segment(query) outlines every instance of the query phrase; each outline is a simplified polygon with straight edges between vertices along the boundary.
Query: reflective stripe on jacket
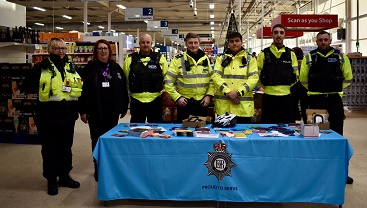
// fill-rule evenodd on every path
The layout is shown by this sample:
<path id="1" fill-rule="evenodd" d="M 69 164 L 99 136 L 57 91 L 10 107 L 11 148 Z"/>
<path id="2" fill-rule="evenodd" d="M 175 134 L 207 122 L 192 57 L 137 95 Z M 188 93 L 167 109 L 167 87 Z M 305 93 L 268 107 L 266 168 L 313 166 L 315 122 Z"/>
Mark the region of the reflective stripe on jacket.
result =
<path id="1" fill-rule="evenodd" d="M 39 99 L 41 102 L 66 100 L 69 101 L 76 101 L 81 95 L 83 82 L 82 82 L 81 78 L 77 72 L 71 72 L 70 67 L 71 63 L 65 64 L 65 76 L 63 82 L 61 74 L 57 69 L 53 62 L 49 59 L 52 68 L 47 68 L 42 70 L 39 83 Z M 63 92 L 63 88 L 67 88 L 69 92 L 65 90 Z"/>
<path id="2" fill-rule="evenodd" d="M 182 54 L 177 55 L 171 61 L 169 69 L 165 78 L 165 88 L 175 102 L 182 96 L 188 98 L 193 98 L 198 101 L 202 99 L 207 95 L 214 96 L 214 86 L 211 80 L 212 71 L 209 58 L 205 55 L 200 58 L 197 62 L 190 56 L 185 52 Z M 186 67 L 185 61 L 188 61 L 189 68 Z M 175 86 L 175 82 L 177 86 L 177 92 Z"/>
<path id="3" fill-rule="evenodd" d="M 254 112 L 254 102 L 252 90 L 255 88 L 259 78 L 257 64 L 256 59 L 251 56 L 249 56 L 245 50 L 243 50 L 234 56 L 231 54 L 225 54 L 223 58 L 223 56 L 217 56 L 214 68 L 214 72 L 212 77 L 214 84 L 216 88 L 215 99 L 215 105 L 216 113 L 219 115 L 225 114 L 226 112 L 234 114 L 238 116 L 245 117 L 249 117 L 253 116 Z M 236 105 L 231 102 L 224 94 L 232 91 L 238 91 L 239 94 L 240 104 Z M 222 61 L 228 57 L 233 59 L 231 61 L 224 69 L 222 66 Z M 246 58 L 246 64 L 244 64 L 243 58 Z"/>

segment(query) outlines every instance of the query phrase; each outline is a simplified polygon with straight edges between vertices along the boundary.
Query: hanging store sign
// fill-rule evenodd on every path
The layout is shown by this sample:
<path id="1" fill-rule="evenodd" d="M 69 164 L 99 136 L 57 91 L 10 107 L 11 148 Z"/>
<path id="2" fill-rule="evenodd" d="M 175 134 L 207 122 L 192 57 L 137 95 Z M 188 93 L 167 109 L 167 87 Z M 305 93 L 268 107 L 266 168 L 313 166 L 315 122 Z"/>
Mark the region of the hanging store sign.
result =
<path id="1" fill-rule="evenodd" d="M 286 37 L 284 38 L 294 38 L 303 36 L 303 32 L 299 31 L 288 31 L 287 29 L 286 33 Z M 271 27 L 263 27 L 263 38 L 266 39 L 271 39 L 272 37 Z M 261 28 L 256 31 L 256 35 L 257 39 L 261 39 Z"/>
<path id="2" fill-rule="evenodd" d="M 338 27 L 338 15 L 323 15 L 303 14 L 284 14 L 279 16 L 272 20 L 272 23 L 271 27 L 272 27 L 277 24 L 280 24 L 284 25 L 287 29 L 287 34 L 289 30 L 290 31 L 316 32 L 333 28 Z"/>
<path id="3" fill-rule="evenodd" d="M 148 21 L 147 24 L 147 30 L 150 31 L 157 31 L 168 30 L 168 21 Z"/>
<path id="4" fill-rule="evenodd" d="M 162 38 L 163 37 L 177 38 L 179 37 L 178 30 L 179 29 L 168 29 L 170 30 L 165 30 L 161 31 Z"/>
<path id="5" fill-rule="evenodd" d="M 125 21 L 140 21 L 149 20 L 153 20 L 153 8 L 126 8 L 125 11 Z"/>

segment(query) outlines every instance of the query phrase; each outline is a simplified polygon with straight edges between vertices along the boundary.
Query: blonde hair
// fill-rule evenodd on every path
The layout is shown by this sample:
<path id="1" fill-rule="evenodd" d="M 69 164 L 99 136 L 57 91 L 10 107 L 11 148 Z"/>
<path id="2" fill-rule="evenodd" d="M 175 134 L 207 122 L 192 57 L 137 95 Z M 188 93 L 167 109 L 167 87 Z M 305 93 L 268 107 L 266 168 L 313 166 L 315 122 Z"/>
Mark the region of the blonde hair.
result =
<path id="1" fill-rule="evenodd" d="M 51 38 L 50 42 L 48 44 L 48 52 L 51 53 L 52 53 L 52 48 L 58 43 L 62 43 L 66 48 L 66 44 L 64 40 L 60 38 Z"/>

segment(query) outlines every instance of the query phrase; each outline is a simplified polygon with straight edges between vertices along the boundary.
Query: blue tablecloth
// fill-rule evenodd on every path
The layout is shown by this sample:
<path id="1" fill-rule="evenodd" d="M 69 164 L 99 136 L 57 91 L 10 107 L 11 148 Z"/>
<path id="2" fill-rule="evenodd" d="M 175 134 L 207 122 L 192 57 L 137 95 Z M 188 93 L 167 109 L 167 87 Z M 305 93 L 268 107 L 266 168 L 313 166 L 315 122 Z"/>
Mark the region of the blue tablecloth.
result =
<path id="1" fill-rule="evenodd" d="M 215 138 L 175 137 L 171 131 L 165 132 L 173 137 L 166 139 L 161 138 L 118 137 L 110 136 L 120 130 L 129 129 L 120 124 L 100 137 L 93 154 L 98 163 L 99 178 L 98 187 L 98 199 L 103 201 L 119 199 L 176 200 L 192 201 L 209 200 L 228 202 L 308 202 L 334 204 L 343 204 L 345 186 L 348 173 L 348 163 L 353 151 L 347 139 L 337 133 L 323 134 L 317 139 L 305 139 L 299 136 L 281 137 L 260 137 L 256 132 L 245 139 L 239 139 L 223 137 Z M 221 141 L 226 147 L 225 151 L 219 147 L 216 152 L 214 146 Z M 161 124 L 167 130 L 176 125 L 169 124 Z M 236 125 L 237 129 L 247 129 L 249 125 Z M 217 174 L 221 167 L 225 168 Z"/>

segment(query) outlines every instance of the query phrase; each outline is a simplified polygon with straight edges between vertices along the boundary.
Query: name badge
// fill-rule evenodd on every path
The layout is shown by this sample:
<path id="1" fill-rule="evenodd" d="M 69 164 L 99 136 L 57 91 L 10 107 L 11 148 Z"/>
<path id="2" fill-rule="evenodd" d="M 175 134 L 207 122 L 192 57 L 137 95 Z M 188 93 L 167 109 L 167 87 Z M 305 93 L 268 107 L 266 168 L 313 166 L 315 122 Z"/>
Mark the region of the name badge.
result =
<path id="1" fill-rule="evenodd" d="M 108 82 L 102 82 L 102 87 L 110 87 L 110 83 Z"/>
<path id="2" fill-rule="evenodd" d="M 71 92 L 71 87 L 69 86 L 63 86 L 62 89 L 63 92 Z"/>

